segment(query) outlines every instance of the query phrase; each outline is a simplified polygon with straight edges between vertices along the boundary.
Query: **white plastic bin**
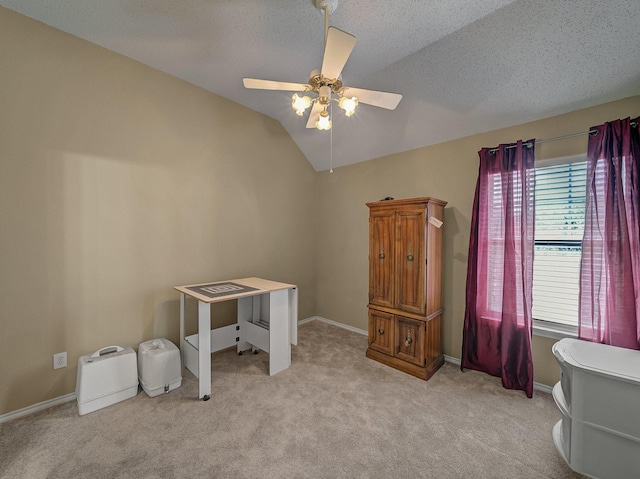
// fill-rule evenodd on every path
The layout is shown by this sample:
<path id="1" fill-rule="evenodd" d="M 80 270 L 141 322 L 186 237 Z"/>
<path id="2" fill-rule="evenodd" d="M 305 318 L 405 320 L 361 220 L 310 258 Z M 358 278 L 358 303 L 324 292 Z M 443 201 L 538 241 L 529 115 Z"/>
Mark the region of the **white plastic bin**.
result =
<path id="1" fill-rule="evenodd" d="M 590 477 L 605 479 L 640 477 L 640 416 L 637 410 L 640 403 L 640 351 L 626 349 L 567 338 L 556 343 L 552 349 L 561 369 L 561 379 L 553 389 L 553 397 L 562 414 L 562 418 L 553 429 L 552 436 L 556 447 L 571 468 Z"/>
<path id="2" fill-rule="evenodd" d="M 138 378 L 143 389 L 151 398 L 173 390 L 180 387 L 182 378 L 181 373 L 181 362 L 179 349 L 170 341 L 164 338 L 158 338 L 140 343 L 138 350 Z"/>
<path id="3" fill-rule="evenodd" d="M 137 395 L 138 389 L 137 364 L 136 354 L 132 347 L 109 346 L 90 354 L 79 357 L 77 373 L 76 392 L 79 414 L 83 415 L 133 397 Z"/>

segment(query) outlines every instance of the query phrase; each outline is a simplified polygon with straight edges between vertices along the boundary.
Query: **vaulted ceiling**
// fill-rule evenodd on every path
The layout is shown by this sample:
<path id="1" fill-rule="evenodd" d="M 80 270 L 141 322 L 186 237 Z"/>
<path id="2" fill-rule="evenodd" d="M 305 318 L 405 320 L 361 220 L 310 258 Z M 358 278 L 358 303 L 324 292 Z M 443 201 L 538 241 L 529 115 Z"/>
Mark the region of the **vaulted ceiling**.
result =
<path id="1" fill-rule="evenodd" d="M 175 76 L 280 121 L 317 172 L 370 159 L 517 124 L 640 94 L 640 0 L 341 0 L 330 18 L 330 24 L 357 37 L 355 47 L 341 74 L 344 85 L 403 94 L 403 99 L 394 111 L 361 104 L 353 117 L 346 118 L 338 108 L 333 109 L 333 127 L 329 132 L 306 128 L 307 120 L 296 115 L 291 107 L 291 92 L 244 89 L 243 77 L 306 83 L 312 70 L 321 66 L 323 54 L 324 16 L 311 0 L 0 0 L 3 6 Z"/>

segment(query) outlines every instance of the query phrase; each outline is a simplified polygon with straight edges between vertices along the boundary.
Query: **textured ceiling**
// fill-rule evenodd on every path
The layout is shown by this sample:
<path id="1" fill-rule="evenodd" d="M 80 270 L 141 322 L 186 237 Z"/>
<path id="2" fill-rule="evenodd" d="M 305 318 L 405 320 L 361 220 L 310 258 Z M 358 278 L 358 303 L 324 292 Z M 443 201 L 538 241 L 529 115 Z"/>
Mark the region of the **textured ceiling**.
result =
<path id="1" fill-rule="evenodd" d="M 317 172 L 336 167 L 546 117 L 640 94 L 640 0 L 341 0 L 329 23 L 356 36 L 356 45 L 342 73 L 344 85 L 400 93 L 404 97 L 394 112 L 361 104 L 354 116 L 347 119 L 337 107 L 333 115 L 334 127 L 329 133 L 305 128 L 307 119 L 296 116 L 290 105 L 290 92 L 244 90 L 242 77 L 305 83 L 311 70 L 321 65 L 323 52 L 324 15 L 311 0 L 0 0 L 1 5 L 185 80 L 280 121 Z"/>

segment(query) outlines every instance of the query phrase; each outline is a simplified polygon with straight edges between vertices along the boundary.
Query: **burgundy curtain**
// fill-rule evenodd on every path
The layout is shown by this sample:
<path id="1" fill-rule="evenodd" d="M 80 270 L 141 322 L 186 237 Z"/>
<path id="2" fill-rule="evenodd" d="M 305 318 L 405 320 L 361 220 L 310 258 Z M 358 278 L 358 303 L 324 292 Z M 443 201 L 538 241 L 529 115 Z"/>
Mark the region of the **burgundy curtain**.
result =
<path id="1" fill-rule="evenodd" d="M 633 349 L 640 349 L 640 245 L 639 241 L 640 215 L 640 184 L 639 179 L 640 143 L 638 129 L 638 118 L 631 120 L 627 118 L 606 123 L 593 128 L 598 132 L 590 136 L 588 144 L 585 229 L 582 247 L 579 316 L 579 339 Z"/>
<path id="2" fill-rule="evenodd" d="M 522 390 L 531 398 L 533 391 L 533 368 L 531 348 L 532 322 L 532 293 L 533 271 L 535 175 L 534 164 L 534 140 L 525 143 L 520 141 L 513 145 L 501 145 L 493 152 L 486 147 L 479 152 L 480 164 L 472 215 L 466 291 L 466 302 L 461 367 L 482 371 L 501 378 L 504 388 Z"/>

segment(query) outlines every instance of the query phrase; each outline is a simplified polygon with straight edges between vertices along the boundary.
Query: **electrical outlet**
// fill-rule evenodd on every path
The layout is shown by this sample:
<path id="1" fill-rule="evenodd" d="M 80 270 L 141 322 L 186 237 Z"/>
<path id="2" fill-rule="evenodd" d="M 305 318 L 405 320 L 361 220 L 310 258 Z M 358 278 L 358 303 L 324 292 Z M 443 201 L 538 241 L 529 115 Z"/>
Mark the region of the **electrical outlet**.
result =
<path id="1" fill-rule="evenodd" d="M 63 368 L 67 366 L 67 352 L 60 352 L 62 353 L 57 353 L 53 355 L 53 367 L 54 371 L 56 369 Z"/>

